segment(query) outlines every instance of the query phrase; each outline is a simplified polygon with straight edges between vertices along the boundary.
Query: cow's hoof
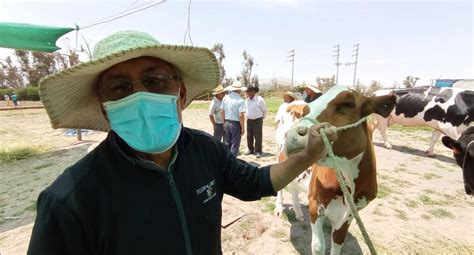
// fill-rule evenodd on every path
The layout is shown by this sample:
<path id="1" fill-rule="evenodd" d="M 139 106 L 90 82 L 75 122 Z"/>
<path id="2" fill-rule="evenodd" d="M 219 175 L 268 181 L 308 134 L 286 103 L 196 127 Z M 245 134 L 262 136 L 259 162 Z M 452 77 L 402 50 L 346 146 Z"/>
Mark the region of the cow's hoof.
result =
<path id="1" fill-rule="evenodd" d="M 384 147 L 387 149 L 392 149 L 392 148 L 391 144 L 387 143 L 384 143 Z"/>

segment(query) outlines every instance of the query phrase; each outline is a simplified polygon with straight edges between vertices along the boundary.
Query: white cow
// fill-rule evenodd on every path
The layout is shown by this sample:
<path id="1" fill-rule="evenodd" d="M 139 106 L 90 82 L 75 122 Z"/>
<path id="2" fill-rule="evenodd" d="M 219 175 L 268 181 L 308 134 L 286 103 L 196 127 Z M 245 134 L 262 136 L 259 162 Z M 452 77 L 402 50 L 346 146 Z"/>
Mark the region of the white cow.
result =
<path id="1" fill-rule="evenodd" d="M 463 89 L 424 86 L 409 89 L 389 90 L 381 90 L 374 92 L 375 96 L 387 95 L 392 92 L 396 94 L 397 98 L 397 105 L 390 115 L 387 119 L 376 114 L 377 128 L 381 133 L 385 148 L 392 148 L 391 144 L 388 142 L 386 134 L 387 127 L 393 124 L 399 124 L 405 126 L 411 126 L 430 127 L 434 129 L 430 145 L 427 151 L 429 156 L 434 156 L 434 144 L 439 138 L 441 134 L 457 139 L 463 131 L 473 124 L 474 116 L 474 91 Z"/>
<path id="2" fill-rule="evenodd" d="M 285 160 L 286 156 L 283 151 L 283 147 L 286 139 L 286 134 L 291 128 L 297 124 L 302 117 L 308 113 L 307 103 L 301 100 L 297 100 L 290 103 L 283 103 L 280 107 L 275 119 L 276 127 L 276 134 L 275 134 L 277 150 L 279 161 Z M 304 221 L 304 216 L 300 207 L 298 194 L 301 192 L 307 193 L 308 188 L 311 177 L 311 171 L 305 171 L 289 184 L 288 188 L 292 196 L 293 209 L 295 212 L 296 219 L 300 221 Z M 282 215 L 283 209 L 283 202 L 282 189 L 277 194 L 276 203 L 274 213 L 274 215 L 278 216 Z"/>

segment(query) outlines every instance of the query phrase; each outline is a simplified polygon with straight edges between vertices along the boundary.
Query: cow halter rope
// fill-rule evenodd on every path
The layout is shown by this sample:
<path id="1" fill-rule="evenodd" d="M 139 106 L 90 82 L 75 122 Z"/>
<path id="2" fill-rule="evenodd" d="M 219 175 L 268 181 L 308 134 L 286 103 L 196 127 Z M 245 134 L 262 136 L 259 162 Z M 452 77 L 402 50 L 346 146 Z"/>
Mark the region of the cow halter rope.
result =
<path id="1" fill-rule="evenodd" d="M 353 215 L 360 229 L 366 243 L 372 255 L 376 255 L 376 251 L 372 242 L 362 221 L 360 217 L 352 196 L 349 191 L 345 180 L 343 176 L 342 171 L 336 164 L 335 155 L 333 151 L 332 145 L 327 137 L 326 131 L 323 127 L 319 131 L 325 145 L 329 158 L 336 170 L 336 177 L 339 184 L 346 200 L 348 201 Z M 331 128 L 336 132 L 343 131 L 357 126 L 361 124 L 368 119 L 364 117 L 356 122 L 351 124 L 339 127 Z M 308 118 L 311 122 L 315 123 L 315 121 Z"/>

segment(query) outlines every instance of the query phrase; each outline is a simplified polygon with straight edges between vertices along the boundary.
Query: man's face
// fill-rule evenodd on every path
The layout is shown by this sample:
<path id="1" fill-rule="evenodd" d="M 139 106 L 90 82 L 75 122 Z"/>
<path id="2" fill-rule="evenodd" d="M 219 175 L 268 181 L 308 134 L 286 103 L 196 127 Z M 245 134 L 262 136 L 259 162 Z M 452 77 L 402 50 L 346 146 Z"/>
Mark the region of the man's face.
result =
<path id="1" fill-rule="evenodd" d="M 255 97 L 256 92 L 251 90 L 250 91 L 246 91 L 246 94 L 248 98 L 253 99 L 254 95 Z"/>
<path id="2" fill-rule="evenodd" d="M 224 98 L 225 94 L 225 92 L 221 92 L 223 93 L 219 93 L 215 95 L 218 100 L 222 100 Z"/>
<path id="3" fill-rule="evenodd" d="M 312 96 L 316 93 L 312 90 L 308 88 L 305 88 L 305 91 L 307 95 Z"/>
<path id="4" fill-rule="evenodd" d="M 291 103 L 293 100 L 293 98 L 287 95 L 285 95 L 284 98 L 284 102 L 287 103 Z"/>
<path id="5" fill-rule="evenodd" d="M 186 89 L 183 83 L 179 78 L 177 70 L 170 64 L 160 59 L 152 57 L 140 57 L 119 63 L 102 72 L 99 76 L 97 83 L 97 88 L 99 100 L 102 103 L 109 101 L 115 101 L 121 99 L 134 93 L 142 91 L 170 95 L 179 96 L 179 100 L 176 107 L 177 107 L 179 119 L 182 121 L 181 112 L 185 105 L 186 99 Z M 105 110 L 103 110 L 104 115 L 106 116 Z M 155 109 L 158 111 L 161 109 Z"/>

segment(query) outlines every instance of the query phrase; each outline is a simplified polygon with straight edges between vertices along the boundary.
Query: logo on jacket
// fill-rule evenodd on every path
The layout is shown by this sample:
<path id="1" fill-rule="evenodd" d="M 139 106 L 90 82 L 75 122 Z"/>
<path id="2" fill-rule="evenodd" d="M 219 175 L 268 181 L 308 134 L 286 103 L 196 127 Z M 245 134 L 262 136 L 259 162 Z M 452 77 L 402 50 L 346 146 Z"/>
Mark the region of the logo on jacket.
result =
<path id="1" fill-rule="evenodd" d="M 205 203 L 209 201 L 211 199 L 216 196 L 215 180 L 213 179 L 207 184 L 196 190 L 197 195 L 203 199 L 203 203 Z M 203 193 L 204 195 L 204 196 L 202 195 Z"/>

